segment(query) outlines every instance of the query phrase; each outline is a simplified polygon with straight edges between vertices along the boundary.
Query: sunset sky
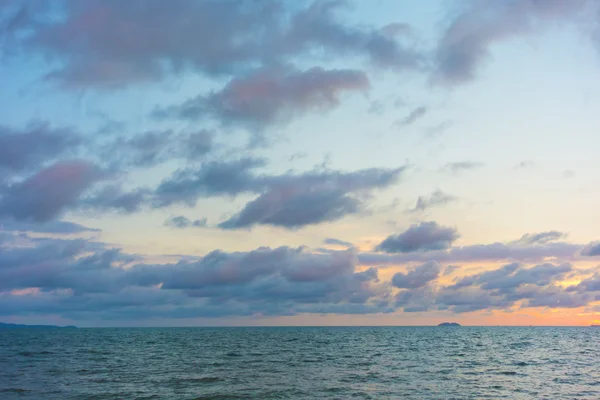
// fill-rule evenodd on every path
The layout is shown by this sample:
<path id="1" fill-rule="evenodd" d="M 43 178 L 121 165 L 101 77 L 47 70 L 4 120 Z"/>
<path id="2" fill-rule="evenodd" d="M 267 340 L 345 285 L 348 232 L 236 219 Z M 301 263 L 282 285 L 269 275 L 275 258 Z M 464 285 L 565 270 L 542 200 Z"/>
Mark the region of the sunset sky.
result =
<path id="1" fill-rule="evenodd" d="M 292 325 L 429 325 L 451 320 L 467 325 L 588 325 L 600 319 L 600 59 L 600 3 L 592 0 L 426 0 L 223 1 L 161 0 L 0 0 L 0 321 L 98 326 Z"/>

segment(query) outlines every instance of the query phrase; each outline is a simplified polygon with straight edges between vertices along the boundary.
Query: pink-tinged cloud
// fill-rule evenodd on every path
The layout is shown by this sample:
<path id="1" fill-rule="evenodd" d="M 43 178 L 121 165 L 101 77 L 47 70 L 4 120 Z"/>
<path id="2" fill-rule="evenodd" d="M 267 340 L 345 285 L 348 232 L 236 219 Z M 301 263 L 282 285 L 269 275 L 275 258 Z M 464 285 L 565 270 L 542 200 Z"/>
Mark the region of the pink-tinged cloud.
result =
<path id="1" fill-rule="evenodd" d="M 58 162 L 37 172 L 37 173 L 22 181 L 14 183 L 0 189 L 0 215 L 12 217 L 18 220 L 24 220 L 47 221 L 56 217 L 69 207 L 74 206 L 82 194 L 96 182 L 105 176 L 97 166 L 85 161 L 68 161 L 66 162 Z"/>
<path id="2" fill-rule="evenodd" d="M 294 117 L 311 110 L 322 111 L 331 110 L 339 105 L 341 96 L 344 92 L 366 92 L 370 87 L 369 79 L 364 72 L 357 70 L 340 69 L 328 70 L 318 67 L 302 71 L 284 68 L 271 68 L 261 69 L 249 75 L 234 78 L 221 89 L 206 96 L 201 96 L 188 100 L 180 105 L 156 112 L 160 116 L 173 116 L 193 120 L 209 117 L 215 118 L 225 124 L 239 124 L 259 129 L 267 125 L 287 122 Z"/>
<path id="3" fill-rule="evenodd" d="M 340 17 L 339 12 L 346 1 L 330 0 L 298 3 L 274 1 L 208 1 L 180 0 L 173 2 L 158 0 L 57 0 L 53 2 L 21 0 L 15 0 L 9 9 L 6 26 L 0 32 L 10 50 L 20 50 L 28 53 L 41 54 L 58 62 L 59 67 L 50 71 L 46 76 L 68 88 L 112 88 L 160 79 L 173 73 L 190 70 L 213 75 L 233 75 L 253 68 L 286 64 L 302 58 L 313 59 L 315 54 L 324 53 L 362 58 L 382 68 L 400 70 L 421 68 L 422 56 L 403 40 L 411 29 L 405 24 L 391 24 L 381 27 L 366 27 Z M 61 18 L 46 18 L 57 9 L 61 10 Z"/>
<path id="4" fill-rule="evenodd" d="M 10 294 L 16 296 L 20 296 L 35 295 L 39 293 L 41 289 L 37 288 L 33 287 L 34 288 L 17 289 L 11 290 Z"/>
<path id="5" fill-rule="evenodd" d="M 435 57 L 435 79 L 440 82 L 451 84 L 460 84 L 471 80 L 475 78 L 480 65 L 489 55 L 491 47 L 495 44 L 513 37 L 534 31 L 541 27 L 549 26 L 553 23 L 569 21 L 573 16 L 585 10 L 586 5 L 594 3 L 586 0 L 504 0 L 502 1 L 468 1 L 464 10 L 452 20 L 437 46 Z"/>

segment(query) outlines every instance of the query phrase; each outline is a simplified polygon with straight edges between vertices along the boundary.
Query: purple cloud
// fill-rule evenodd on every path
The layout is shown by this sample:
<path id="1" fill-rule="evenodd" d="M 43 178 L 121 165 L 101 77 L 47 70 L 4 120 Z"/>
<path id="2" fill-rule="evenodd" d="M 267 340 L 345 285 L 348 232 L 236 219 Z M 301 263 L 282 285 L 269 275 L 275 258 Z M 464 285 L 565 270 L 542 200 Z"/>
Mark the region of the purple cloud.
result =
<path id="1" fill-rule="evenodd" d="M 429 197 L 423 196 L 419 196 L 416 204 L 413 209 L 408 210 L 409 213 L 423 212 L 433 207 L 441 206 L 457 201 L 458 199 L 457 197 L 450 194 L 445 193 L 440 190 L 435 190 Z"/>
<path id="2" fill-rule="evenodd" d="M 401 234 L 389 236 L 377 246 L 376 250 L 388 253 L 407 253 L 419 251 L 426 251 L 441 250 L 450 248 L 453 242 L 459 238 L 460 236 L 454 228 L 440 226 L 435 222 L 424 222 L 418 225 L 413 225 Z"/>
<path id="3" fill-rule="evenodd" d="M 72 130 L 67 128 L 53 128 L 49 124 L 37 123 L 33 123 L 23 129 L 16 129 L 5 126 L 0 126 L 0 180 L 3 169 L 14 173 L 36 169 L 44 163 L 55 160 L 59 157 L 74 151 L 78 148 L 82 141 L 81 136 Z"/>
<path id="4" fill-rule="evenodd" d="M 448 84 L 458 84 L 467 82 L 475 78 L 479 67 L 485 59 L 489 57 L 490 49 L 494 44 L 521 34 L 531 32 L 549 22 L 560 22 L 569 20 L 573 15 L 584 10 L 588 0 L 575 0 L 571 1 L 555 0 L 508 0 L 487 2 L 473 1 L 467 2 L 465 8 L 455 17 L 451 21 L 438 44 L 435 56 L 435 69 L 434 79 L 440 82 Z"/>
<path id="5" fill-rule="evenodd" d="M 103 88 L 122 87 L 132 83 L 156 80 L 171 74 L 190 70 L 212 75 L 235 74 L 250 68 L 285 64 L 300 56 L 313 57 L 318 53 L 358 56 L 380 67 L 398 70 L 421 68 L 422 56 L 405 43 L 411 28 L 400 23 L 378 28 L 369 28 L 347 23 L 337 16 L 345 1 L 318 1 L 293 8 L 286 3 L 271 1 L 252 3 L 236 0 L 227 2 L 182 0 L 172 4 L 157 0 L 142 1 L 96 0 L 56 1 L 54 5 L 62 10 L 62 18 L 44 18 L 51 7 L 43 2 L 16 1 L 4 32 L 4 39 L 11 52 L 30 52 L 58 60 L 60 67 L 52 70 L 46 77 L 70 88 L 94 87 Z"/>
<path id="6" fill-rule="evenodd" d="M 279 68 L 271 68 L 257 71 L 245 76 L 235 77 L 220 90 L 207 95 L 188 100 L 181 105 L 157 111 L 157 116 L 172 116 L 194 120 L 201 118 L 212 117 L 226 124 L 239 124 L 253 128 L 260 128 L 266 125 L 286 122 L 296 115 L 311 110 L 325 111 L 339 106 L 341 93 L 356 91 L 363 92 L 369 89 L 369 80 L 362 71 L 350 70 L 326 70 L 316 67 L 303 71 L 298 71 Z"/>
<path id="7" fill-rule="evenodd" d="M 71 161 L 67 162 L 59 162 L 41 170 L 22 181 L 12 183 L 0 189 L 0 215 L 12 217 L 18 220 L 30 220 L 44 222 L 56 217 L 69 207 L 76 205 L 81 195 L 95 183 L 105 177 L 98 167 L 88 162 L 82 161 Z"/>
<path id="8" fill-rule="evenodd" d="M 165 221 L 164 225 L 170 227 L 178 229 L 183 229 L 193 227 L 199 228 L 207 226 L 207 218 L 198 219 L 194 220 L 191 220 L 186 217 L 182 216 L 176 216 L 170 218 Z"/>
<path id="9" fill-rule="evenodd" d="M 423 252 L 416 252 L 400 254 L 386 254 L 367 252 L 358 254 L 361 264 L 368 265 L 397 265 L 409 262 L 424 262 L 432 260 L 444 262 L 493 261 L 515 260 L 525 262 L 538 262 L 548 258 L 556 257 L 562 260 L 568 260 L 577 259 L 577 253 L 581 251 L 584 246 L 579 244 L 560 242 L 526 246 L 510 243 L 502 243 L 498 242 L 489 244 L 478 244 L 460 247 L 452 247 L 446 250 L 442 250 Z"/>
<path id="10" fill-rule="evenodd" d="M 600 242 L 591 242 L 591 243 L 584 247 L 581 252 L 582 255 L 585 256 L 591 257 L 600 256 Z"/>
<path id="11" fill-rule="evenodd" d="M 405 274 L 401 272 L 394 274 L 391 284 L 395 287 L 403 289 L 414 289 L 422 287 L 426 285 L 430 282 L 437 279 L 439 276 L 441 271 L 441 267 L 436 261 L 431 261 L 416 267 Z"/>

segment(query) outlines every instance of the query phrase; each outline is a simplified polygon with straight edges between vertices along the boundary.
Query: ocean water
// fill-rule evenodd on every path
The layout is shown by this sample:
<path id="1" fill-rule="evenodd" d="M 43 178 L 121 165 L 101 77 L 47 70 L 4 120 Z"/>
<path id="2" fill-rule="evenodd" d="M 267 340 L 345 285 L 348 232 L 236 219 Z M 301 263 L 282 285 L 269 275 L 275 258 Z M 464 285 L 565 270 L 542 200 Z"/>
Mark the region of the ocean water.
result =
<path id="1" fill-rule="evenodd" d="M 61 399 L 330 399 L 600 399 L 600 329 L 589 328 L 413 327 L 317 327 L 311 328 L 180 328 L 158 329 L 85 329 L 71 330 L 29 329 L 0 331 L 0 399 Z"/>

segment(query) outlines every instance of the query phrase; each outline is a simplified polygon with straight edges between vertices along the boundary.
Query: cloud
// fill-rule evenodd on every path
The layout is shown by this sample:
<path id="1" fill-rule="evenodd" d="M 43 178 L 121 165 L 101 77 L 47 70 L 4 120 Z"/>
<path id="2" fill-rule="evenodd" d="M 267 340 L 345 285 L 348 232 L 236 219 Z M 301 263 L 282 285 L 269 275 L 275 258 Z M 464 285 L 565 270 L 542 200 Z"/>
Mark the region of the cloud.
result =
<path id="1" fill-rule="evenodd" d="M 207 154 L 213 150 L 214 133 L 204 130 L 193 132 L 183 132 L 177 133 L 172 130 L 150 131 L 137 134 L 131 137 L 120 136 L 99 149 L 103 159 L 110 160 L 118 165 L 142 167 L 150 167 L 174 159 L 180 159 L 190 161 L 199 161 Z"/>
<path id="2" fill-rule="evenodd" d="M 346 172 L 318 169 L 298 174 L 290 172 L 278 175 L 260 174 L 259 169 L 267 165 L 265 159 L 249 158 L 232 160 L 203 162 L 199 167 L 188 167 L 177 170 L 155 187 L 125 188 L 123 184 L 113 180 L 100 185 L 94 183 L 110 177 L 92 164 L 82 161 L 55 165 L 21 182 L 13 183 L 0 189 L 0 215 L 11 216 L 19 220 L 28 219 L 46 221 L 57 217 L 67 209 L 95 212 L 109 212 L 134 213 L 146 208 L 163 208 L 178 204 L 192 206 L 201 198 L 229 196 L 233 198 L 241 194 L 253 194 L 258 196 L 247 203 L 241 211 L 226 221 L 220 222 L 219 227 L 226 229 L 248 228 L 257 225 L 272 225 L 293 229 L 308 225 L 337 220 L 347 215 L 367 212 L 367 202 L 375 190 L 384 189 L 398 182 L 404 168 L 387 169 L 375 168 Z M 40 190 L 47 190 L 51 200 L 39 196 Z M 66 173 L 73 174 L 67 180 Z"/>
<path id="3" fill-rule="evenodd" d="M 207 226 L 207 218 L 197 219 L 192 221 L 186 217 L 182 216 L 177 216 L 169 218 L 165 221 L 164 225 L 173 228 L 182 229 L 187 228 L 194 227 L 198 228 Z"/>
<path id="4" fill-rule="evenodd" d="M 429 138 L 433 138 L 439 136 L 452 127 L 454 121 L 448 120 L 439 123 L 435 125 L 430 126 L 424 129 L 423 133 L 424 133 L 425 137 Z"/>
<path id="5" fill-rule="evenodd" d="M 65 318 L 88 319 L 182 318 L 215 317 L 230 315 L 294 315 L 300 313 L 371 313 L 391 311 L 389 286 L 379 282 L 377 268 L 357 271 L 355 252 L 348 251 L 325 254 L 312 253 L 304 248 L 281 247 L 274 249 L 263 247 L 247 252 L 226 252 L 215 250 L 199 260 L 157 265 L 140 263 L 139 257 L 125 254 L 115 249 L 96 248 L 86 241 L 58 240 L 43 240 L 26 247 L 7 247 L 0 255 L 0 314 L 22 313 L 59 315 Z"/>
<path id="6" fill-rule="evenodd" d="M 458 199 L 457 197 L 450 194 L 445 193 L 440 190 L 436 190 L 428 198 L 424 196 L 419 196 L 416 204 L 413 209 L 408 210 L 409 213 L 423 212 L 432 207 L 441 206 L 457 201 Z"/>
<path id="7" fill-rule="evenodd" d="M 562 1 L 558 0 L 541 1 L 531 0 L 506 0 L 508 1 L 490 2 L 468 1 L 465 6 L 451 21 L 439 42 L 435 54 L 435 67 L 434 80 L 446 84 L 462 84 L 474 79 L 480 66 L 489 56 L 491 47 L 495 44 L 515 36 L 531 32 L 541 27 L 550 26 L 549 23 L 567 21 L 575 14 L 584 10 L 587 0 Z"/>
<path id="8" fill-rule="evenodd" d="M 596 256 L 600 256 L 600 242 L 590 242 L 580 253 L 584 256 L 592 257 Z"/>
<path id="9" fill-rule="evenodd" d="M 267 165 L 265 159 L 243 158 L 238 160 L 210 162 L 203 163 L 200 168 L 195 169 L 191 168 L 178 170 L 170 177 L 162 181 L 155 191 L 155 207 L 162 207 L 177 203 L 181 203 L 193 206 L 199 197 L 226 196 L 234 196 L 246 192 L 256 192 L 262 190 L 266 185 L 255 174 L 254 169 Z"/>
<path id="10" fill-rule="evenodd" d="M 531 266 L 512 263 L 456 278 L 454 283 L 445 284 L 438 281 L 444 268 L 437 262 L 430 261 L 393 276 L 389 282 L 381 282 L 377 268 L 357 268 L 360 262 L 354 249 L 321 253 L 301 247 L 260 248 L 245 252 L 227 252 L 215 250 L 197 259 L 183 259 L 173 264 L 149 264 L 137 255 L 127 254 L 103 244 L 79 239 L 35 239 L 21 234 L 4 237 L 0 254 L 0 315 L 54 315 L 82 321 L 239 316 L 264 316 L 336 313 L 356 314 L 393 312 L 399 308 L 406 312 L 421 312 L 439 310 L 458 313 L 497 309 L 512 310 L 518 307 L 574 308 L 587 305 L 600 295 L 600 279 L 595 275 L 582 281 L 579 285 L 566 288 L 557 285 L 575 270 L 570 264 L 543 263 Z"/>
<path id="11" fill-rule="evenodd" d="M 466 161 L 460 162 L 454 162 L 448 163 L 441 169 L 455 174 L 457 174 L 466 171 L 472 170 L 480 168 L 484 166 L 484 164 L 480 162 Z"/>
<path id="12" fill-rule="evenodd" d="M 408 126 L 413 124 L 418 120 L 425 116 L 428 110 L 428 108 L 424 106 L 420 106 L 412 110 L 405 118 L 397 123 L 401 126 Z"/>
<path id="13" fill-rule="evenodd" d="M 260 224 L 293 228 L 338 220 L 345 216 L 358 213 L 363 206 L 360 200 L 339 189 L 332 189 L 327 191 L 309 188 L 299 188 L 290 187 L 286 188 L 278 188 L 271 190 L 245 205 L 241 212 L 218 225 L 223 229 L 233 229 L 249 227 Z"/>
<path id="14" fill-rule="evenodd" d="M 88 227 L 73 222 L 65 221 L 51 221 L 43 223 L 37 223 L 9 220 L 0 220 L 0 231 L 10 232 L 8 231 L 23 232 L 30 232 L 54 234 L 73 234 L 85 232 L 99 232 L 102 230 Z"/>
<path id="15" fill-rule="evenodd" d="M 432 310 L 445 310 L 458 313 L 497 309 L 510 310 L 516 307 L 525 308 L 533 307 L 564 308 L 582 307 L 592 301 L 593 295 L 585 289 L 578 292 L 560 287 L 556 284 L 574 269 L 568 264 L 557 265 L 548 263 L 527 267 L 514 262 L 479 274 L 469 275 L 457 279 L 455 284 L 449 285 L 436 284 L 432 281 L 438 277 L 439 269 L 433 264 L 421 274 L 415 274 L 416 279 L 409 281 L 405 279 L 399 279 L 402 288 L 407 288 L 396 295 L 396 305 L 406 312 L 422 312 Z M 407 277 L 402 273 L 401 278 Z"/>
<path id="16" fill-rule="evenodd" d="M 517 288 L 528 285 L 546 286 L 565 277 L 565 275 L 573 270 L 572 266 L 568 264 L 558 265 L 547 263 L 528 268 L 516 263 L 512 263 L 504 266 L 499 269 L 470 276 L 458 280 L 451 288 L 461 288 L 469 286 L 479 286 L 486 290 L 494 290 L 496 294 L 500 294 L 513 293 Z"/>
<path id="17" fill-rule="evenodd" d="M 39 171 L 25 179 L 0 188 L 0 216 L 12 217 L 17 220 L 28 220 L 42 222 L 50 220 L 58 216 L 68 208 L 76 205 L 81 195 L 95 183 L 105 177 L 98 167 L 86 161 L 66 161 L 56 163 Z"/>
<path id="18" fill-rule="evenodd" d="M 407 253 L 421 251 L 443 250 L 451 247 L 452 243 L 460 237 L 457 231 L 453 228 L 440 226 L 435 222 L 424 222 L 418 225 L 413 225 L 401 234 L 389 236 L 377 246 L 376 250 L 388 253 Z"/>
<path id="19" fill-rule="evenodd" d="M 74 1 L 61 1 L 54 5 L 61 9 L 61 18 L 45 18 L 50 7 L 42 2 L 15 1 L 22 9 L 16 9 L 4 33 L 5 44 L 11 53 L 39 54 L 58 61 L 59 66 L 49 72 L 46 77 L 68 88 L 118 88 L 134 83 L 154 81 L 176 73 L 192 71 L 210 75 L 231 75 L 246 71 L 251 68 L 278 65 L 304 57 L 315 58 L 319 54 L 360 57 L 381 68 L 400 70 L 421 68 L 422 56 L 406 43 L 411 29 L 406 25 L 396 24 L 372 28 L 347 23 L 348 19 L 337 18 L 346 2 L 337 0 L 319 1 L 292 7 L 287 3 L 269 1 L 250 4 L 244 1 L 204 1 L 182 0 L 172 5 L 159 0 L 141 1 L 95 0 Z"/>
<path id="20" fill-rule="evenodd" d="M 524 160 L 515 166 L 514 169 L 527 169 L 531 168 L 536 165 L 535 164 L 533 161 L 529 160 Z"/>
<path id="21" fill-rule="evenodd" d="M 414 289 L 423 287 L 433 280 L 437 279 L 440 274 L 441 267 L 436 261 L 432 261 L 418 266 L 406 273 L 398 272 L 392 278 L 392 285 L 397 288 L 408 289 Z"/>
<path id="22" fill-rule="evenodd" d="M 338 246 L 352 247 L 354 246 L 353 243 L 334 238 L 325 238 L 323 242 L 324 244 Z"/>
<path id="23" fill-rule="evenodd" d="M 247 158 L 232 161 L 204 163 L 199 169 L 180 170 L 160 184 L 154 194 L 153 203 L 156 208 L 178 203 L 192 206 L 199 198 L 225 195 L 234 196 L 244 193 L 256 193 L 258 197 L 248 202 L 240 212 L 218 225 L 225 229 L 233 229 L 249 227 L 256 225 L 269 225 L 296 228 L 312 224 L 337 220 L 347 215 L 362 212 L 365 208 L 365 199 L 373 190 L 385 188 L 397 182 L 404 168 L 388 169 L 373 168 L 351 172 L 327 171 L 314 171 L 301 174 L 288 173 L 280 175 L 260 175 L 254 170 L 265 165 L 265 160 Z"/>
<path id="24" fill-rule="evenodd" d="M 201 118 L 212 117 L 226 124 L 238 124 L 257 129 L 267 125 L 287 122 L 296 115 L 311 110 L 329 110 L 339 105 L 341 93 L 356 91 L 363 92 L 369 89 L 369 80 L 362 71 L 352 70 L 327 70 L 317 67 L 302 71 L 279 68 L 272 68 L 256 71 L 248 75 L 233 78 L 220 90 L 207 95 L 188 100 L 179 106 L 171 107 L 164 110 L 158 110 L 155 114 L 159 116 L 171 116 L 194 120 Z"/>
<path id="25" fill-rule="evenodd" d="M 563 242 L 552 242 L 525 246 L 521 244 L 496 242 L 489 244 L 477 244 L 434 251 L 388 254 L 369 252 L 359 253 L 360 263 L 366 265 L 397 265 L 409 262 L 424 262 L 432 260 L 452 263 L 461 262 L 514 260 L 525 262 L 535 262 L 542 261 L 548 258 L 557 258 L 563 260 L 574 260 L 578 258 L 578 254 L 584 247 L 583 245 Z"/>
<path id="26" fill-rule="evenodd" d="M 461 267 L 457 265 L 449 265 L 445 267 L 443 273 L 444 276 L 447 276 L 460 269 Z"/>
<path id="27" fill-rule="evenodd" d="M 544 244 L 566 238 L 567 234 L 562 232 L 554 231 L 546 231 L 548 232 L 532 233 L 533 234 L 528 233 L 523 235 L 516 243 L 527 245 L 540 244 Z"/>
<path id="28" fill-rule="evenodd" d="M 37 169 L 43 164 L 54 160 L 77 149 L 82 140 L 79 134 L 68 128 L 54 128 L 48 124 L 44 123 L 32 123 L 25 128 L 21 129 L 16 129 L 5 126 L 0 126 L 0 179 L 2 176 L 2 169 L 11 173 L 15 173 Z"/>
<path id="29" fill-rule="evenodd" d="M 105 212 L 110 211 L 115 211 L 128 214 L 140 211 L 150 200 L 152 192 L 150 189 L 141 188 L 128 191 L 123 189 L 121 185 L 112 183 L 102 187 L 86 196 L 81 199 L 78 204 L 78 208 L 86 210 L 99 211 Z"/>
<path id="30" fill-rule="evenodd" d="M 268 189 L 258 197 L 246 204 L 240 212 L 231 218 L 223 222 L 219 226 L 225 229 L 232 229 L 250 227 L 256 225 L 266 225 L 279 226 L 292 229 L 319 223 L 335 221 L 352 214 L 356 214 L 366 209 L 364 197 L 376 189 L 385 188 L 397 182 L 404 168 L 392 169 L 374 169 L 363 170 L 345 173 L 330 171 L 294 175 L 290 174 L 279 176 L 265 177 L 261 180 L 268 185 Z"/>

